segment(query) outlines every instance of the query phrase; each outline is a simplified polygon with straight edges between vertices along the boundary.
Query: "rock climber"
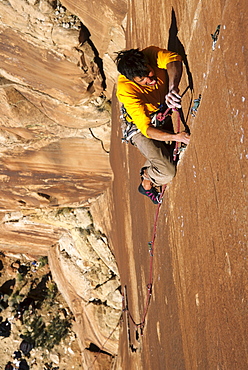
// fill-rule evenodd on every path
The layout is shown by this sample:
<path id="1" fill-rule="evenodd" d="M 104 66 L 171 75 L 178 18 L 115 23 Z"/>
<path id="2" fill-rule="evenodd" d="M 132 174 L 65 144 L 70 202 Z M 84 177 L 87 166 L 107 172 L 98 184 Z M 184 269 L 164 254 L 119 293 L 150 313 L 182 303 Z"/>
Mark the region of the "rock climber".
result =
<path id="1" fill-rule="evenodd" d="M 138 49 L 123 50 L 117 53 L 116 62 L 117 68 L 120 73 L 117 84 L 117 97 L 125 111 L 127 115 L 127 120 L 132 121 L 136 128 L 132 132 L 131 143 L 135 145 L 146 158 L 147 160 L 140 172 L 141 178 L 141 183 L 138 188 L 139 192 L 149 197 L 155 204 L 159 203 L 159 191 L 155 188 L 167 184 L 175 175 L 175 167 L 170 158 L 170 154 L 165 143 L 173 141 L 188 144 L 190 139 L 189 134 L 185 131 L 175 134 L 173 131 L 169 132 L 162 126 L 157 127 L 152 124 L 152 115 L 156 112 L 158 112 L 161 107 L 178 109 L 181 108 L 181 97 L 179 94 L 179 84 L 182 74 L 182 57 L 176 53 L 153 46 L 150 46 L 142 50 Z"/>

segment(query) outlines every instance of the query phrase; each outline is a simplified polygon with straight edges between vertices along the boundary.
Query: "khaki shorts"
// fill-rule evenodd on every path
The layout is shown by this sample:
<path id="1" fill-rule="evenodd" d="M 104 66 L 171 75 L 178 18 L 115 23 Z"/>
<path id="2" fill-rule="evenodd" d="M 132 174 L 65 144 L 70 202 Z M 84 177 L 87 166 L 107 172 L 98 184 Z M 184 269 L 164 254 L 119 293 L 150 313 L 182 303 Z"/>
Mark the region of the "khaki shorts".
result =
<path id="1" fill-rule="evenodd" d="M 132 138 L 132 142 L 139 150 L 142 154 L 147 160 L 142 168 L 147 168 L 147 173 L 151 181 L 157 186 L 161 186 L 166 184 L 172 180 L 175 175 L 176 168 L 170 158 L 170 154 L 166 147 L 164 142 L 151 139 L 149 139 L 142 134 L 137 132 Z"/>

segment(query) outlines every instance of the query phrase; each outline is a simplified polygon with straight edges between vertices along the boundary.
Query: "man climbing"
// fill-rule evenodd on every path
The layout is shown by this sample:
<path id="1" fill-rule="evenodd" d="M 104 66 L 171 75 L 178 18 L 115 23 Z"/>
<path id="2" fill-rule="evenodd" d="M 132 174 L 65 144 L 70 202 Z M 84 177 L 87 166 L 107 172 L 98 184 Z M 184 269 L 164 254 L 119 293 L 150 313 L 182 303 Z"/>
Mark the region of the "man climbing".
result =
<path id="1" fill-rule="evenodd" d="M 133 49 L 119 52 L 116 59 L 117 68 L 120 73 L 117 85 L 117 98 L 122 104 L 128 120 L 135 124 L 135 128 L 132 132 L 131 142 L 137 147 L 147 160 L 141 170 L 142 181 L 138 189 L 140 193 L 149 197 L 155 204 L 159 203 L 159 193 L 156 188 L 168 183 L 175 176 L 175 166 L 170 159 L 170 154 L 166 146 L 165 142 L 172 141 L 188 144 L 190 139 L 188 133 L 182 132 L 176 134 L 172 131 L 166 131 L 164 126 L 155 127 L 152 123 L 152 115 L 160 109 L 161 105 L 165 108 L 181 108 L 181 98 L 179 94 L 179 84 L 182 73 L 182 66 L 181 57 L 177 54 L 154 46 L 150 46 L 143 50 Z"/>

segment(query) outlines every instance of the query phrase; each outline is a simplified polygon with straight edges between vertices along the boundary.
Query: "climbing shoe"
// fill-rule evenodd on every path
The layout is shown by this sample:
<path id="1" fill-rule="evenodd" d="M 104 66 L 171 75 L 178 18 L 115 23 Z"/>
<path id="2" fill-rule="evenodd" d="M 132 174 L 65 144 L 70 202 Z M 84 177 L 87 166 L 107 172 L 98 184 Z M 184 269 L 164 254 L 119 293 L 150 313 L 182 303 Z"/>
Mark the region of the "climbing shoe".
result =
<path id="1" fill-rule="evenodd" d="M 141 183 L 138 188 L 138 190 L 141 194 L 145 195 L 151 199 L 151 200 L 154 204 L 158 204 L 161 203 L 162 200 L 158 199 L 160 198 L 160 194 L 153 186 L 151 189 L 147 190 L 145 190 Z"/>

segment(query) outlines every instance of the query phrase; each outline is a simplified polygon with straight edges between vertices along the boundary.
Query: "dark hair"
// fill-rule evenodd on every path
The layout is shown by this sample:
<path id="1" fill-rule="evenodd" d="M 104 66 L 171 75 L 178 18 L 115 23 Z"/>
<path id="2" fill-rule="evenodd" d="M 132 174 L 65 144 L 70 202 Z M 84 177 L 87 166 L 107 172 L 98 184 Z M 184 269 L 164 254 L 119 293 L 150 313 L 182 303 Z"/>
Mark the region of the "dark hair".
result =
<path id="1" fill-rule="evenodd" d="M 149 71 L 147 64 L 148 64 L 147 60 L 142 51 L 140 51 L 138 47 L 137 49 L 132 49 L 118 52 L 115 60 L 117 67 L 118 71 L 122 74 L 127 78 L 131 80 L 135 77 L 143 77 L 148 75 Z"/>

